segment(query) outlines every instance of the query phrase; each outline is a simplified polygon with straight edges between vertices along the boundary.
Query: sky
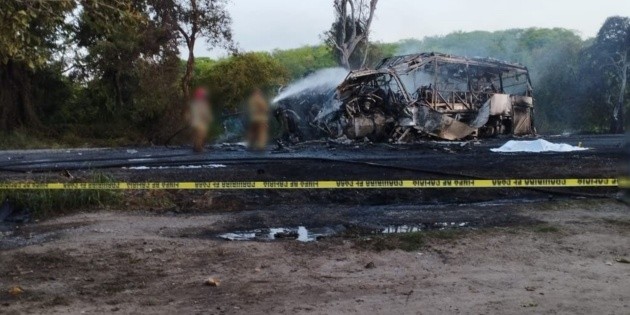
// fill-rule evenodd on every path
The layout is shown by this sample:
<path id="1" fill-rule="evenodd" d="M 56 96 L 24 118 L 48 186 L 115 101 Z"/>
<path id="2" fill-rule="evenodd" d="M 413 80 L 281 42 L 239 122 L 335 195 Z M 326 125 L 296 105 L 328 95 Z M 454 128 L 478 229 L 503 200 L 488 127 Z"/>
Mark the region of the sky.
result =
<path id="1" fill-rule="evenodd" d="M 630 0 L 486 0 L 380 0 L 377 7 L 375 19 L 372 26 L 371 40 L 385 42 L 394 42 L 402 39 L 415 38 L 420 39 L 426 36 L 443 35 L 456 31 L 493 31 L 514 28 L 538 27 L 543 28 L 561 27 L 574 30 L 584 38 L 593 37 L 607 17 L 614 15 L 630 16 Z M 241 51 L 270 51 L 277 48 L 285 49 L 322 43 L 322 35 L 332 24 L 334 16 L 332 6 L 333 0 L 231 0 L 228 8 L 233 20 L 234 37 Z M 209 47 L 202 41 L 195 50 L 197 56 L 221 57 L 227 54 L 222 51 Z"/>

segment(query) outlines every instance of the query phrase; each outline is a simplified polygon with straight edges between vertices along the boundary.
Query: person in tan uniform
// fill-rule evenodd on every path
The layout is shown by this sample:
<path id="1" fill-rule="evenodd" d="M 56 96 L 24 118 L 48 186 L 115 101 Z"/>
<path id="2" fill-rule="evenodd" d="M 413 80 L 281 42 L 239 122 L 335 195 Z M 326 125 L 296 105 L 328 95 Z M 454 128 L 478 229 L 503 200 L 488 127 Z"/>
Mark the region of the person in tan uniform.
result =
<path id="1" fill-rule="evenodd" d="M 269 111 L 269 107 L 264 95 L 260 89 L 256 87 L 248 101 L 249 125 L 247 138 L 248 140 L 248 144 L 250 148 L 258 150 L 264 150 L 268 140 L 268 131 L 269 125 L 268 121 Z"/>
<path id="2" fill-rule="evenodd" d="M 188 114 L 188 118 L 192 132 L 193 151 L 198 153 L 202 152 L 205 144 L 206 139 L 212 118 L 212 114 L 210 109 L 210 105 L 207 99 L 208 95 L 207 91 L 203 88 L 197 88 L 194 94 L 194 96 L 191 102 Z"/>

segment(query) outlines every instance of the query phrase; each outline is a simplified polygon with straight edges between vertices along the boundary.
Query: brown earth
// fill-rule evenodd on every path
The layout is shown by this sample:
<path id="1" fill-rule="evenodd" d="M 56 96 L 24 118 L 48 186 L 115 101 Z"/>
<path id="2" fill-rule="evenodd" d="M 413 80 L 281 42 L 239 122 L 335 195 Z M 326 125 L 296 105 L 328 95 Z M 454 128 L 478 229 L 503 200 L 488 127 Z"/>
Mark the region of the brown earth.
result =
<path id="1" fill-rule="evenodd" d="M 11 234 L 0 235 L 0 243 L 15 244 L 0 250 L 0 313 L 9 314 L 93 313 L 156 314 L 268 314 L 272 313 L 325 314 L 345 313 L 368 314 L 424 314 L 447 313 L 476 314 L 566 313 L 571 314 L 630 314 L 630 264 L 622 262 L 630 257 L 630 210 L 625 204 L 609 199 L 578 199 L 514 204 L 503 208 L 523 220 L 506 226 L 474 228 L 422 234 L 418 249 L 411 251 L 396 249 L 376 250 L 373 239 L 395 240 L 396 236 L 339 236 L 302 244 L 294 240 L 262 242 L 230 242 L 211 237 L 182 237 L 190 231 L 218 230 L 234 219 L 237 213 L 158 215 L 148 213 L 102 212 L 76 214 L 21 227 Z M 209 276 L 221 280 L 218 287 L 203 285 Z M 25 292 L 13 297 L 8 290 L 17 285 Z"/>

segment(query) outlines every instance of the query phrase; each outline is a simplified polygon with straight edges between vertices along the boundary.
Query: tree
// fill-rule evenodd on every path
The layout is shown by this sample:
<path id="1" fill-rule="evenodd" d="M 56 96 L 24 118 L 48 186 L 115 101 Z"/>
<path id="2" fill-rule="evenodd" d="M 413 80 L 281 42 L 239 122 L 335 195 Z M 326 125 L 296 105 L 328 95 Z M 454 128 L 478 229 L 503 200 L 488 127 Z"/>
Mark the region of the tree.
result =
<path id="1" fill-rule="evenodd" d="M 22 126 L 40 127 L 41 123 L 32 96 L 32 83 L 35 71 L 44 67 L 58 46 L 59 34 L 66 24 L 64 18 L 75 8 L 75 2 L 71 0 L 47 1 L 29 0 L 3 2 L 0 12 L 0 72 L 0 129 L 9 130 Z"/>
<path id="2" fill-rule="evenodd" d="M 81 66 L 82 77 L 88 80 L 98 80 L 100 84 L 94 87 L 106 89 L 105 98 L 98 106 L 105 111 L 104 114 L 114 114 L 117 118 L 121 117 L 120 113 L 130 113 L 133 109 L 134 94 L 138 91 L 140 81 L 138 68 L 142 66 L 145 70 L 149 64 L 165 65 L 169 63 L 168 59 L 177 58 L 177 38 L 174 33 L 149 13 L 146 1 L 128 0 L 118 0 L 106 7 L 96 2 L 85 2 L 74 32 L 78 47 L 85 48 L 86 54 L 74 61 Z"/>
<path id="3" fill-rule="evenodd" d="M 190 86 L 193 79 L 195 64 L 195 58 L 194 51 L 197 40 L 204 37 L 208 43 L 213 46 L 220 45 L 234 52 L 235 48 L 232 40 L 231 23 L 231 18 L 225 7 L 227 0 L 151 0 L 158 15 L 160 15 L 164 23 L 168 24 L 173 30 L 177 32 L 188 50 L 188 57 L 184 73 L 181 82 L 182 93 L 187 100 L 190 96 Z"/>
<path id="4" fill-rule="evenodd" d="M 273 58 L 275 59 L 287 69 L 291 78 L 296 79 L 300 78 L 319 69 L 326 68 L 335 67 L 337 64 L 330 50 L 324 45 L 320 45 L 316 46 L 304 46 L 299 48 L 284 50 L 274 50 L 272 54 Z"/>
<path id="5" fill-rule="evenodd" d="M 242 104 L 246 101 L 248 96 L 255 88 L 259 88 L 268 94 L 275 92 L 282 85 L 287 83 L 289 75 L 286 68 L 281 65 L 277 60 L 267 53 L 245 53 L 236 55 L 218 61 L 208 68 L 204 69 L 200 69 L 200 75 L 194 80 L 200 84 L 207 85 L 210 89 L 210 94 L 215 108 L 220 109 L 217 111 L 233 112 L 239 109 Z"/>
<path id="6" fill-rule="evenodd" d="M 63 77 L 70 68 L 76 73 L 85 60 L 69 58 L 69 51 L 81 51 L 76 47 L 89 49 L 91 62 L 87 67 L 87 77 L 91 77 L 106 67 L 102 66 L 117 58 L 122 61 L 131 59 L 123 47 L 130 46 L 138 40 L 133 34 L 139 28 L 129 27 L 128 21 L 141 21 L 143 17 L 138 14 L 145 6 L 144 1 L 118 0 L 58 0 L 52 1 L 30 0 L 18 0 L 3 4 L 0 15 L 3 21 L 0 25 L 0 101 L 0 129 L 9 130 L 19 127 L 29 127 L 35 129 L 43 127 L 39 116 L 44 113 L 43 109 L 51 103 L 48 99 L 39 96 L 41 91 L 48 88 L 46 84 L 57 85 L 60 81 L 72 86 L 73 75 Z M 122 34 L 127 36 L 127 45 L 120 45 Z M 65 68 L 70 61 L 71 67 Z M 114 93 L 117 97 L 123 93 Z M 117 68 L 125 68 L 125 64 Z M 41 78 L 51 79 L 46 81 Z"/>
<path id="7" fill-rule="evenodd" d="M 74 32 L 77 46 L 84 49 L 87 53 L 83 56 L 77 56 L 75 67 L 81 70 L 78 74 L 80 78 L 93 81 L 91 88 L 103 88 L 105 98 L 100 100 L 99 107 L 103 110 L 102 114 L 111 114 L 123 110 L 124 105 L 129 105 L 130 93 L 133 88 L 133 64 L 140 55 L 140 44 L 143 39 L 143 25 L 147 22 L 142 13 L 142 5 L 133 5 L 130 0 L 126 0 L 115 4 L 111 7 L 103 7 L 97 2 L 86 1 L 83 6 Z M 106 118 L 101 115 L 101 119 Z M 123 12 L 128 14 L 119 14 Z"/>
<path id="8" fill-rule="evenodd" d="M 327 42 L 339 56 L 339 64 L 347 69 L 353 68 L 350 61 L 357 48 L 362 44 L 364 45 L 364 55 L 358 67 L 361 68 L 365 65 L 367 59 L 369 42 L 368 39 L 370 30 L 378 0 L 334 0 L 334 7 L 336 19 L 330 31 L 326 33 L 327 38 Z"/>
<path id="9" fill-rule="evenodd" d="M 615 16 L 608 18 L 598 33 L 594 43 L 590 48 L 588 52 L 593 68 L 603 72 L 609 79 L 609 87 L 611 91 L 616 91 L 616 95 L 615 99 L 609 101 L 612 109 L 610 132 L 615 133 L 622 133 L 624 130 L 624 110 L 630 64 L 630 18 L 626 17 Z"/>

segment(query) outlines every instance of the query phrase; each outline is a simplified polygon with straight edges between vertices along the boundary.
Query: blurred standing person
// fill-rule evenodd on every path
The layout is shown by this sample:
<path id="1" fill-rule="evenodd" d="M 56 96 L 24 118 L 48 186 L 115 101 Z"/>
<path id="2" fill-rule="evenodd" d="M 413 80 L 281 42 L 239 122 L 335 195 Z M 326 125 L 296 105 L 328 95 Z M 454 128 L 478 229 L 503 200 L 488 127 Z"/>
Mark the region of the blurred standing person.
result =
<path id="1" fill-rule="evenodd" d="M 212 120 L 212 115 L 209 102 L 208 101 L 208 93 L 206 89 L 200 87 L 195 90 L 193 98 L 191 102 L 188 114 L 188 118 L 192 132 L 193 151 L 198 153 L 202 152 L 204 147 L 210 124 Z"/>
<path id="2" fill-rule="evenodd" d="M 249 125 L 247 137 L 248 139 L 248 144 L 250 148 L 258 150 L 264 150 L 268 140 L 268 130 L 269 126 L 268 121 L 269 111 L 269 107 L 263 93 L 259 88 L 255 88 L 248 101 Z"/>

